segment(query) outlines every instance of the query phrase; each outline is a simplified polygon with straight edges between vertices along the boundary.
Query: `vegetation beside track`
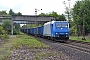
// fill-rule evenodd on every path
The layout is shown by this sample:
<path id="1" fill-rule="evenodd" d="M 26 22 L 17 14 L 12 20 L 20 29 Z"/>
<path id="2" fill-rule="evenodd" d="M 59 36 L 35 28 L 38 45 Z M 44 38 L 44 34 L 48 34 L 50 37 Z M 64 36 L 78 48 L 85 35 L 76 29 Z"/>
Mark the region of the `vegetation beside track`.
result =
<path id="1" fill-rule="evenodd" d="M 25 35 L 17 35 L 15 39 L 13 41 L 13 48 L 17 48 L 16 49 L 20 46 L 18 45 L 28 45 L 26 46 L 37 48 L 48 47 L 48 46 L 40 42 L 35 38 Z"/>
<path id="2" fill-rule="evenodd" d="M 37 39 L 30 36 L 24 35 L 26 34 L 20 34 L 22 35 L 17 35 L 9 40 L 3 47 L 6 47 L 1 51 L 4 52 L 6 51 L 8 53 L 5 54 L 6 53 L 2 53 L 4 54 L 6 55 L 2 56 L 3 58 L 1 59 L 5 60 L 9 60 L 7 59 L 12 58 L 10 57 L 14 55 L 10 52 L 12 51 L 13 53 L 16 49 L 17 50 L 23 51 L 22 50 L 22 49 L 27 51 L 27 49 L 31 50 L 27 53 L 33 52 L 31 53 L 36 52 L 35 58 L 36 60 L 40 60 L 44 58 L 48 58 L 48 57 L 52 56 L 53 59 L 53 56 L 56 57 L 54 56 L 58 57 L 59 60 L 61 56 L 62 58 L 62 56 L 65 57 L 65 55 L 64 55 L 60 53 L 59 53 L 53 49 L 52 49 L 47 45 L 46 45 L 39 41 Z M 19 57 L 15 58 L 15 59 L 19 59 L 17 58 Z M 40 50 L 39 52 L 37 51 Z M 26 55 L 25 53 L 24 55 Z M 5 50 L 5 48 L 6 48 L 6 49 Z M 34 50 L 35 50 L 35 51 L 34 52 Z M 21 55 L 20 54 L 20 56 L 21 56 Z M 21 49 L 21 50 L 20 50 L 20 49 Z"/>
<path id="3" fill-rule="evenodd" d="M 10 53 L 13 49 L 18 49 L 20 45 L 26 45 L 30 47 L 37 48 L 41 48 L 43 47 L 46 48 L 50 47 L 40 42 L 36 39 L 32 37 L 28 36 L 24 34 L 20 35 L 16 35 L 15 37 L 12 37 L 9 39 L 8 40 L 4 45 L 0 47 L 0 55 L 1 55 L 0 59 L 3 60 L 1 59 L 6 59 Z"/>
<path id="4" fill-rule="evenodd" d="M 0 39 L 7 40 L 9 37 L 9 35 L 0 35 Z"/>
<path id="5" fill-rule="evenodd" d="M 8 37 L 10 36 L 8 35 L 0 35 L 0 60 L 3 60 L 4 57 L 8 56 L 9 52 L 10 53 L 12 45 L 12 39 Z"/>
<path id="6" fill-rule="evenodd" d="M 86 40 L 82 40 L 82 39 L 81 35 L 80 37 L 76 36 L 70 36 L 70 40 L 74 40 L 86 42 L 90 42 L 90 38 L 86 37 L 85 36 Z"/>

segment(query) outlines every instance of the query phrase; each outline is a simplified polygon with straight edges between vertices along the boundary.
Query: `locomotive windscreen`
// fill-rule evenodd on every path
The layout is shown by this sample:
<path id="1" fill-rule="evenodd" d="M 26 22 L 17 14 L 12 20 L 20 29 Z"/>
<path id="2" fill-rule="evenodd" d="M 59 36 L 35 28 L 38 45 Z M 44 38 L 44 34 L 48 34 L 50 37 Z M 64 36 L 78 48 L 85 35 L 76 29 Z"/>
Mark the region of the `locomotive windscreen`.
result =
<path id="1" fill-rule="evenodd" d="M 68 27 L 68 24 L 66 23 L 56 23 L 56 27 Z"/>

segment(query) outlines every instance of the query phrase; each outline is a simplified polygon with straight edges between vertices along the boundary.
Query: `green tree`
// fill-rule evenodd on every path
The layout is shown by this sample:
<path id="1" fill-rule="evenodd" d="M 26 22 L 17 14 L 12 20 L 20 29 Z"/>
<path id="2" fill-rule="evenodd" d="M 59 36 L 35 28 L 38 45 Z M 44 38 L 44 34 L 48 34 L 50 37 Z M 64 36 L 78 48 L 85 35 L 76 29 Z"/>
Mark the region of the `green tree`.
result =
<path id="1" fill-rule="evenodd" d="M 54 20 L 65 21 L 66 20 L 64 15 L 63 14 L 61 15 L 57 14 L 57 12 L 53 12 L 55 11 L 44 14 L 46 13 L 43 13 L 39 14 L 39 16 L 52 16 L 56 19 Z"/>
<path id="2" fill-rule="evenodd" d="M 15 13 L 15 15 L 22 15 L 22 13 L 18 12 L 19 13 Z"/>
<path id="3" fill-rule="evenodd" d="M 4 10 L 0 11 L 0 15 L 7 15 L 6 11 L 2 11 Z"/>
<path id="4" fill-rule="evenodd" d="M 15 29 L 19 30 L 20 28 L 20 24 L 15 24 Z"/>
<path id="5" fill-rule="evenodd" d="M 20 24 L 15 24 L 15 34 L 19 34 L 20 30 Z"/>
<path id="6" fill-rule="evenodd" d="M 0 11 L 0 15 L 22 15 L 22 13 L 20 12 L 16 13 L 12 11 L 14 10 L 10 9 L 8 14 L 6 11 L 7 10 L 4 10 Z"/>
<path id="7" fill-rule="evenodd" d="M 5 33 L 5 31 L 1 25 L 0 28 L 0 35 Z"/>
<path id="8" fill-rule="evenodd" d="M 9 11 L 9 15 L 15 15 L 15 14 L 11 8 Z"/>
<path id="9" fill-rule="evenodd" d="M 49 16 L 54 16 L 57 20 L 58 16 L 57 12 L 53 12 L 55 11 L 51 12 L 50 11 Z"/>
<path id="10" fill-rule="evenodd" d="M 64 15 L 62 14 L 63 15 L 58 15 L 58 20 L 65 21 L 66 21 L 66 19 Z"/>
<path id="11" fill-rule="evenodd" d="M 22 15 L 22 13 L 18 12 L 19 13 L 15 13 L 11 8 L 9 11 L 9 15 Z"/>
<path id="12" fill-rule="evenodd" d="M 90 0 L 85 0 L 81 1 L 77 1 L 75 5 L 74 6 L 72 14 L 73 18 L 73 20 L 75 24 L 76 28 L 79 24 L 80 25 L 82 26 L 83 25 L 83 21 L 84 21 L 85 27 L 85 31 L 86 33 L 90 33 Z M 77 30 L 78 32 L 78 27 Z"/>
<path id="13" fill-rule="evenodd" d="M 15 35 L 19 34 L 20 32 L 20 24 L 14 23 L 13 26 L 14 26 L 13 33 Z"/>
<path id="14" fill-rule="evenodd" d="M 5 31 L 9 34 L 11 33 L 11 21 L 9 20 L 5 20 L 2 25 Z"/>
<path id="15" fill-rule="evenodd" d="M 41 14 L 38 15 L 40 16 L 46 16 L 46 14 L 45 13 L 41 13 Z"/>
<path id="16" fill-rule="evenodd" d="M 65 21 L 66 20 L 64 15 L 63 14 L 61 15 L 57 14 L 57 12 L 56 12 L 52 11 L 54 12 L 49 13 L 49 16 L 54 16 L 56 20 L 63 21 Z"/>

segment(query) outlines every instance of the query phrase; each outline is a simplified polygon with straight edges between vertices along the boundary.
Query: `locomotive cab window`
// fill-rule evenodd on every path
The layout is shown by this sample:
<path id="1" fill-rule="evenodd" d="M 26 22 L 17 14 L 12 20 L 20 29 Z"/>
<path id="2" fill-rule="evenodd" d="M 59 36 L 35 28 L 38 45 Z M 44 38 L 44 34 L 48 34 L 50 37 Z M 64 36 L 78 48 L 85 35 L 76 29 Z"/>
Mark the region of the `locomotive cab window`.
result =
<path id="1" fill-rule="evenodd" d="M 66 23 L 56 23 L 56 27 L 68 27 L 68 24 Z"/>
<path id="2" fill-rule="evenodd" d="M 62 23 L 62 27 L 68 27 L 68 24 L 66 23 Z"/>
<path id="3" fill-rule="evenodd" d="M 61 23 L 56 23 L 56 27 L 61 27 Z"/>

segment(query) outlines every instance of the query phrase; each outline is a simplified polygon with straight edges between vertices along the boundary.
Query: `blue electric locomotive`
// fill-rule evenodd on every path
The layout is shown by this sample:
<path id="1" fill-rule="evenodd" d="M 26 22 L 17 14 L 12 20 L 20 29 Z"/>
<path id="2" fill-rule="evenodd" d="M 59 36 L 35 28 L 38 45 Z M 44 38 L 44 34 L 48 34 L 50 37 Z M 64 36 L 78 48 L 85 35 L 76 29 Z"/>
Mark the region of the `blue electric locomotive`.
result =
<path id="1" fill-rule="evenodd" d="M 53 40 L 62 40 L 63 42 L 63 38 L 65 40 L 69 39 L 70 32 L 69 29 L 69 23 L 66 21 L 50 21 L 52 22 L 48 22 L 44 24 L 44 28 L 43 35 L 44 37 L 51 38 Z"/>

